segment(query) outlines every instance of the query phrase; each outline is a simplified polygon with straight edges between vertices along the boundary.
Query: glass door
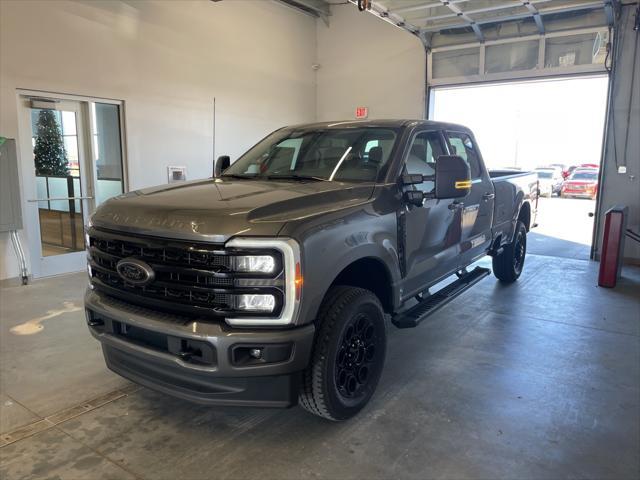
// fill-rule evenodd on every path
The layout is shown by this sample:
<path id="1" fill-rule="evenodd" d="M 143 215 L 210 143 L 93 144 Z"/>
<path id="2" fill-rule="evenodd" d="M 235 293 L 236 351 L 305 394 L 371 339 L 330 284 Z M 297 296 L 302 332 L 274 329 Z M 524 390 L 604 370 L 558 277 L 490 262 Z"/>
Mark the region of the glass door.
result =
<path id="1" fill-rule="evenodd" d="M 76 100 L 25 97 L 20 97 L 22 118 L 21 123 L 21 142 L 25 183 L 24 193 L 27 207 L 25 216 L 28 235 L 32 274 L 35 278 L 84 270 L 86 266 L 84 227 L 89 216 L 98 204 L 113 196 L 123 193 L 124 186 L 119 105 Z"/>

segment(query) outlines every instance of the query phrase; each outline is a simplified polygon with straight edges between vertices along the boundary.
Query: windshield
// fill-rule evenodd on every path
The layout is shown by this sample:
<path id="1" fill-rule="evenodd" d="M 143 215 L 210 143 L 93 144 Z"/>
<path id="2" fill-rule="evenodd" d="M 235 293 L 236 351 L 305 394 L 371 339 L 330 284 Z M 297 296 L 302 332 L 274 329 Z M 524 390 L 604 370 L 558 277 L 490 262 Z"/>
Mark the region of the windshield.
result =
<path id="1" fill-rule="evenodd" d="M 229 176 L 247 178 L 274 178 L 335 181 L 377 181 L 386 166 L 396 142 L 397 133 L 394 129 L 376 128 L 346 128 L 344 129 L 329 129 L 307 130 L 284 129 L 273 133 L 257 144 L 224 171 L 223 176 Z"/>
<path id="2" fill-rule="evenodd" d="M 541 178 L 552 178 L 553 176 L 553 172 L 551 171 L 537 171 L 538 177 Z"/>
<path id="3" fill-rule="evenodd" d="M 597 180 L 597 173 L 587 172 L 575 172 L 575 173 L 571 175 L 570 180 Z"/>

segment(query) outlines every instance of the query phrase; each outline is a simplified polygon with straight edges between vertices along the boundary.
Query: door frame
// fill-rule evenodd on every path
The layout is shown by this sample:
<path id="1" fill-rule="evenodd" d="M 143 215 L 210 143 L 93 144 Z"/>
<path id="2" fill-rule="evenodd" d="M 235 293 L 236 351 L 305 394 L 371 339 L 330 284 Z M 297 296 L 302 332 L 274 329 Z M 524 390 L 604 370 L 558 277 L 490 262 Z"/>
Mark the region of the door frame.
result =
<path id="1" fill-rule="evenodd" d="M 31 273 L 34 278 L 38 278 L 81 271 L 85 268 L 85 251 L 46 257 L 42 255 L 40 223 L 37 210 L 38 204 L 31 201 L 37 197 L 36 185 L 32 182 L 34 168 L 31 139 L 32 133 L 30 114 L 31 108 L 27 103 L 33 98 L 51 99 L 63 102 L 75 103 L 77 107 L 77 119 L 78 147 L 82 195 L 84 197 L 95 197 L 95 187 L 97 179 L 97 170 L 94 165 L 95 153 L 91 135 L 95 128 L 90 112 L 89 102 L 118 105 L 119 111 L 120 145 L 123 176 L 123 192 L 129 191 L 129 182 L 126 140 L 124 101 L 97 97 L 90 97 L 36 90 L 16 89 L 18 125 L 18 151 L 22 181 L 22 202 L 25 220 L 25 228 L 29 253 Z M 95 208 L 94 200 L 80 200 L 82 204 L 83 219 L 85 223 Z"/>

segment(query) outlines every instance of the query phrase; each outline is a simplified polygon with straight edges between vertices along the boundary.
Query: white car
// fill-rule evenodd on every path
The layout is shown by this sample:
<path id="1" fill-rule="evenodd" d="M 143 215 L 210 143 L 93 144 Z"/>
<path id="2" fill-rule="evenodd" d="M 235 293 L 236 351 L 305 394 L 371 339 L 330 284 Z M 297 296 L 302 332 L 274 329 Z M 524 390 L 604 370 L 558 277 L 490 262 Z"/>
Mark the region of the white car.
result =
<path id="1" fill-rule="evenodd" d="M 563 178 L 561 169 L 556 167 L 542 167 L 540 168 L 536 168 L 534 171 L 538 176 L 540 192 L 540 196 L 551 197 L 553 194 L 560 195 L 562 188 Z"/>

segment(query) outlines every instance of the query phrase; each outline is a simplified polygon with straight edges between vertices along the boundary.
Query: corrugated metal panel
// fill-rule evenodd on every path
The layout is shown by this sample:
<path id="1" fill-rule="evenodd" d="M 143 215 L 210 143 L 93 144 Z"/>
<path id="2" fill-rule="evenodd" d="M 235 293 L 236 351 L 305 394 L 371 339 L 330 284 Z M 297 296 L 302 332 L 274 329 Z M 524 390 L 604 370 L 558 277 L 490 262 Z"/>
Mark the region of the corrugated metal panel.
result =
<path id="1" fill-rule="evenodd" d="M 488 39 L 505 38 L 506 34 L 514 37 L 536 33 L 541 34 L 558 29 L 565 22 L 568 27 L 577 23 L 579 27 L 593 26 L 604 26 L 613 22 L 613 10 L 616 0 L 531 0 L 527 1 L 509 0 L 373 0 L 370 12 L 416 35 L 420 36 L 428 47 L 432 45 L 445 46 L 468 42 L 471 38 L 481 43 Z M 597 25 L 593 21 L 592 12 L 597 12 Z M 554 26 L 553 30 L 548 27 L 547 21 Z M 509 28 L 503 27 L 508 24 L 515 24 Z M 500 30 L 504 30 L 504 34 L 500 37 Z M 592 16 L 586 23 L 585 18 Z M 354 4 L 358 0 L 349 0 Z M 460 36 L 465 38 L 460 42 Z"/>

